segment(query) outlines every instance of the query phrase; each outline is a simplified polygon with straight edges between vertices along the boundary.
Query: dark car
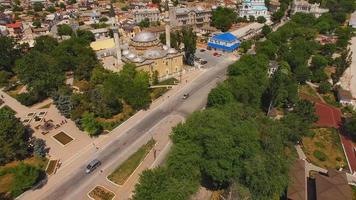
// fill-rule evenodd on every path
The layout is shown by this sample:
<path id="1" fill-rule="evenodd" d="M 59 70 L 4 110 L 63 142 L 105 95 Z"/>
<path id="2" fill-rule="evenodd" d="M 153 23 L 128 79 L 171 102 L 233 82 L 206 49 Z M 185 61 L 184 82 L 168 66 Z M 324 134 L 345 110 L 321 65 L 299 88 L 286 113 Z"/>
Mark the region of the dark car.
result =
<path id="1" fill-rule="evenodd" d="M 87 166 L 85 172 L 88 174 L 95 170 L 97 167 L 101 165 L 101 162 L 97 159 L 95 159 L 91 161 Z"/>
<path id="2" fill-rule="evenodd" d="M 207 64 L 207 61 L 206 60 L 203 60 L 199 63 L 203 65 Z"/>
<path id="3" fill-rule="evenodd" d="M 201 49 L 200 52 L 205 52 L 206 50 L 205 49 Z"/>
<path id="4" fill-rule="evenodd" d="M 189 93 L 183 95 L 183 99 L 187 99 L 189 97 Z"/>

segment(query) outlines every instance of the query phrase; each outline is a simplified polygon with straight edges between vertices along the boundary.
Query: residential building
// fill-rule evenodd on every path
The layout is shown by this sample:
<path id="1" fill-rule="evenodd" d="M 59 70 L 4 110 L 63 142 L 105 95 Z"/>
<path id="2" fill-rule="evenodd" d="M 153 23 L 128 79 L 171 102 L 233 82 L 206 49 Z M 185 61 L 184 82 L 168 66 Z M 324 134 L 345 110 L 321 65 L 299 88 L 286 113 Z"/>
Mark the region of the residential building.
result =
<path id="1" fill-rule="evenodd" d="M 337 93 L 338 99 L 341 104 L 345 106 L 349 105 L 354 106 L 355 106 L 355 101 L 353 99 L 351 92 L 348 90 L 344 90 L 343 88 L 339 87 Z"/>
<path id="2" fill-rule="evenodd" d="M 260 16 L 262 16 L 268 20 L 270 19 L 270 15 L 269 14 L 266 6 L 265 5 L 265 1 L 263 0 L 243 0 L 240 6 L 239 7 L 239 17 L 246 17 L 248 20 L 250 16 L 252 16 L 256 18 Z"/>
<path id="3" fill-rule="evenodd" d="M 0 4 L 1 6 L 10 7 L 12 5 L 11 0 L 0 0 Z"/>
<path id="4" fill-rule="evenodd" d="M 273 13 L 279 10 L 280 6 L 280 4 L 279 0 L 271 0 L 268 7 L 268 10 Z"/>
<path id="5" fill-rule="evenodd" d="M 235 50 L 240 46 L 240 42 L 238 38 L 232 34 L 228 32 L 226 33 L 224 33 L 213 36 L 209 38 L 207 46 L 212 48 L 216 50 L 220 50 L 228 52 L 231 52 Z"/>
<path id="6" fill-rule="evenodd" d="M 287 200 L 307 200 L 311 199 L 320 200 L 352 200 L 352 192 L 351 188 L 348 184 L 346 173 L 342 171 L 338 171 L 334 169 L 330 169 L 325 173 L 316 173 L 315 175 L 311 176 L 306 165 L 310 165 L 304 160 L 298 158 L 290 169 L 289 174 L 290 182 L 287 191 Z"/>
<path id="7" fill-rule="evenodd" d="M 293 0 L 292 4 L 291 13 L 292 14 L 294 14 L 298 12 L 306 13 L 310 13 L 316 16 L 317 17 L 321 16 L 324 13 L 328 12 L 329 10 L 324 8 L 320 8 L 320 4 L 318 3 L 316 3 L 312 4 L 305 0 Z"/>
<path id="8" fill-rule="evenodd" d="M 349 26 L 353 27 L 351 28 L 356 28 L 356 11 L 354 11 L 351 15 L 349 22 Z"/>
<path id="9" fill-rule="evenodd" d="M 334 170 L 336 169 L 329 169 L 327 175 L 324 175 L 319 173 L 315 175 L 316 195 L 316 200 L 352 200 L 352 192 L 351 188 L 348 184 L 347 178 L 345 172 Z"/>
<path id="10" fill-rule="evenodd" d="M 109 29 L 107 28 L 101 28 L 97 29 L 90 30 L 94 35 L 96 40 L 99 40 L 104 38 L 108 38 L 109 36 Z"/>
<path id="11" fill-rule="evenodd" d="M 192 8 L 184 8 L 170 7 L 169 12 L 170 19 L 172 28 L 173 27 L 175 27 L 190 26 L 194 28 L 200 28 L 205 27 L 210 25 L 211 9 L 203 9 L 202 7 Z"/>
<path id="12" fill-rule="evenodd" d="M 6 24 L 7 29 L 9 33 L 9 36 L 13 37 L 17 39 L 20 39 L 21 38 L 24 31 L 22 22 L 18 21 L 14 22 L 16 23 Z"/>
<path id="13" fill-rule="evenodd" d="M 158 22 L 160 19 L 160 11 L 156 8 L 145 8 L 143 9 L 134 9 L 132 12 L 133 17 L 135 22 L 138 23 L 139 23 L 145 19 L 147 18 L 151 23 L 154 22 Z"/>

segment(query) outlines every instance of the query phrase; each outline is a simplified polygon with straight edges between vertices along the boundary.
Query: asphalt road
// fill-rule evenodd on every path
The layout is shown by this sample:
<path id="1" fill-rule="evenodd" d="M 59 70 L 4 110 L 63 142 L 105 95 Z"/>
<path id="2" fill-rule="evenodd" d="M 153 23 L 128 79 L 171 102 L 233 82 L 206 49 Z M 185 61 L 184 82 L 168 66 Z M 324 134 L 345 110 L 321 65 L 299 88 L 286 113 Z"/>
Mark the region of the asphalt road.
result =
<path id="1" fill-rule="evenodd" d="M 96 170 L 89 175 L 84 173 L 86 165 L 93 159 L 96 158 L 102 162 L 100 169 L 111 172 L 128 157 L 151 138 L 149 130 L 158 125 L 166 117 L 172 114 L 177 114 L 186 117 L 194 111 L 202 109 L 206 104 L 207 96 L 209 92 L 216 84 L 224 79 L 227 67 L 234 60 L 223 56 L 219 58 L 210 60 L 206 65 L 207 69 L 204 73 L 192 82 L 187 84 L 184 88 L 171 97 L 167 99 L 159 106 L 151 111 L 140 121 L 124 132 L 119 137 L 115 139 L 95 153 L 87 157 L 85 163 L 74 162 L 70 173 L 63 177 L 61 181 L 50 188 L 45 190 L 40 197 L 33 194 L 29 196 L 25 195 L 20 199 L 40 199 L 57 200 L 82 199 L 91 188 L 93 183 L 97 179 L 102 175 L 99 169 Z M 183 100 L 182 98 L 184 93 L 190 93 L 190 98 Z"/>

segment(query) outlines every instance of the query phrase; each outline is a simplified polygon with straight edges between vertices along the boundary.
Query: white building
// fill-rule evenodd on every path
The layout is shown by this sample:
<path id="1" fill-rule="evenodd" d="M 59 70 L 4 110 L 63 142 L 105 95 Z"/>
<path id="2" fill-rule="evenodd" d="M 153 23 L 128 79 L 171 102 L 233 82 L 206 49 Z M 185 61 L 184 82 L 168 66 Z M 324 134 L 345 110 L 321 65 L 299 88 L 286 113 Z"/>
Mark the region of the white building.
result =
<path id="1" fill-rule="evenodd" d="M 352 28 L 356 28 L 356 11 L 354 11 L 351 16 L 350 19 L 349 24 Z"/>
<path id="2" fill-rule="evenodd" d="M 306 13 L 310 13 L 314 15 L 315 17 L 319 17 L 320 16 L 324 13 L 328 12 L 329 11 L 328 9 L 320 8 L 320 4 L 318 3 L 311 4 L 307 1 L 303 0 L 293 0 L 291 11 L 292 14 L 294 14 L 298 12 Z"/>
<path id="3" fill-rule="evenodd" d="M 140 23 L 142 21 L 147 18 L 151 24 L 153 22 L 158 22 L 160 18 L 160 11 L 156 8 L 146 8 L 144 9 L 134 9 L 132 12 L 134 19 L 136 23 Z"/>
<path id="4" fill-rule="evenodd" d="M 246 17 L 248 20 L 249 16 L 253 16 L 256 18 L 260 16 L 262 16 L 268 20 L 269 18 L 270 20 L 270 15 L 269 15 L 267 7 L 266 8 L 264 0 L 243 0 L 239 8 L 239 17 Z"/>
<path id="5" fill-rule="evenodd" d="M 201 28 L 205 26 L 209 26 L 210 22 L 211 13 L 211 9 L 203 9 L 202 7 L 190 8 L 184 8 L 170 7 L 169 11 L 169 15 L 172 28 L 173 27 L 177 27 L 190 26 L 196 28 Z"/>

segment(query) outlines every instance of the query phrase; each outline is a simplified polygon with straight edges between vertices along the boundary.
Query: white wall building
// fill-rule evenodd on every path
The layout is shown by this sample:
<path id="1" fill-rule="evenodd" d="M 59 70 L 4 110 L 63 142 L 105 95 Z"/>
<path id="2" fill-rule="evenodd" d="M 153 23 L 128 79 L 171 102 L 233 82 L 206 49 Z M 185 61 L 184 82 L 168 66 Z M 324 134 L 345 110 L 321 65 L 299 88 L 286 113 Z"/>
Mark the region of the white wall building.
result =
<path id="1" fill-rule="evenodd" d="M 239 8 L 239 17 L 246 17 L 248 20 L 249 16 L 254 16 L 256 20 L 258 18 L 256 17 L 262 16 L 268 20 L 270 19 L 270 15 L 269 15 L 267 7 L 266 8 L 264 0 L 243 0 Z"/>
<path id="2" fill-rule="evenodd" d="M 156 8 L 147 8 L 145 9 L 134 9 L 132 12 L 134 19 L 136 23 L 140 23 L 143 20 L 147 18 L 151 24 L 153 22 L 158 22 L 160 18 L 160 11 Z"/>
<path id="3" fill-rule="evenodd" d="M 303 0 L 293 0 L 291 11 L 292 14 L 294 14 L 298 12 L 306 13 L 310 13 L 315 15 L 315 17 L 319 17 L 320 16 L 324 13 L 329 11 L 328 9 L 320 8 L 320 4 L 318 3 L 311 4 L 307 1 Z"/>

